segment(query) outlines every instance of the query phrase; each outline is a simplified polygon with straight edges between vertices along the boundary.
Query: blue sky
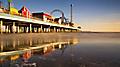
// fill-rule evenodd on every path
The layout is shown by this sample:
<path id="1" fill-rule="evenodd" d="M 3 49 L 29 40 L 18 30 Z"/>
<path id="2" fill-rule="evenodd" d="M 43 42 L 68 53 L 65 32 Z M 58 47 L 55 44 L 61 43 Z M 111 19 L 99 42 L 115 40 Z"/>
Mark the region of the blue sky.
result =
<path id="1" fill-rule="evenodd" d="M 66 17 L 69 18 L 70 18 L 70 4 L 73 4 L 73 22 L 79 23 L 81 25 L 82 29 L 82 30 L 93 31 L 116 31 L 114 32 L 119 31 L 120 33 L 120 0 L 13 0 L 13 2 L 12 2 L 15 8 L 20 9 L 23 5 L 27 7 L 32 12 L 39 12 L 43 11 L 46 12 L 50 12 L 55 9 L 59 9 L 63 11 L 64 12 Z M 7 0 L 0 0 L 3 1 L 4 6 L 7 6 Z M 55 14 L 54 12 L 54 16 L 58 16 L 61 14 L 56 12 Z"/>

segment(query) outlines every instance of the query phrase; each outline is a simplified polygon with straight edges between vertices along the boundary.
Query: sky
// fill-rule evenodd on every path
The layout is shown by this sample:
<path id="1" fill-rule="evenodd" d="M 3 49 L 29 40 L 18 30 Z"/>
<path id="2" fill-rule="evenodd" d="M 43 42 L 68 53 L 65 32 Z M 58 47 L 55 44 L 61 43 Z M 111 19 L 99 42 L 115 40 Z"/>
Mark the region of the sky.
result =
<path id="1" fill-rule="evenodd" d="M 58 9 L 63 11 L 65 15 L 66 18 L 70 19 L 70 4 L 73 4 L 73 23 L 77 23 L 81 26 L 83 31 L 89 31 L 106 32 L 120 32 L 120 0 L 13 0 L 12 4 L 15 8 L 20 9 L 23 7 L 21 6 L 25 6 L 32 12 L 45 12 L 49 13 L 55 9 Z M 62 16 L 61 15 L 59 12 L 55 12 L 53 15 L 53 16 L 58 17 Z M 0 0 L 1 1 L 3 2 L 4 7 L 7 7 L 7 0 Z"/>

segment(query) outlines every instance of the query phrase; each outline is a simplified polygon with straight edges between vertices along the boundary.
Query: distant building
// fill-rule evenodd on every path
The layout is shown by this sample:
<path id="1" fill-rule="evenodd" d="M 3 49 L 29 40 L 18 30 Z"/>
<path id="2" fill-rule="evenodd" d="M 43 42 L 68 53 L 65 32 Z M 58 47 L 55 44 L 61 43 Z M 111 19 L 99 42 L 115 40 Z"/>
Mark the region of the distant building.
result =
<path id="1" fill-rule="evenodd" d="M 8 13 L 8 10 L 4 8 L 0 8 L 0 12 L 4 13 Z"/>
<path id="2" fill-rule="evenodd" d="M 25 17 L 30 18 L 32 17 L 32 15 L 28 9 L 24 6 L 19 10 L 19 12 L 20 14 Z"/>
<path id="3" fill-rule="evenodd" d="M 0 12 L 4 12 L 2 8 L 0 8 Z"/>
<path id="4" fill-rule="evenodd" d="M 80 28 L 81 28 L 80 24 L 76 23 L 74 23 L 73 27 Z"/>
<path id="5" fill-rule="evenodd" d="M 59 24 L 63 23 L 62 22 L 62 19 L 60 18 L 55 18 L 54 21 L 55 22 Z"/>
<path id="6" fill-rule="evenodd" d="M 50 15 L 46 13 L 42 12 L 40 13 L 32 13 L 32 16 L 40 19 L 46 22 L 52 22 L 54 18 Z"/>

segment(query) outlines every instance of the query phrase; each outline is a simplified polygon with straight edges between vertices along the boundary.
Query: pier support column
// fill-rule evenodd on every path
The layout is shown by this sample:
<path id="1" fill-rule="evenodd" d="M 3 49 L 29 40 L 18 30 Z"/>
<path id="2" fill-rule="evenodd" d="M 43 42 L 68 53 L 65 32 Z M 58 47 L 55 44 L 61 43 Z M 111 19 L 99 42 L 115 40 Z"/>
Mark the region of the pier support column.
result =
<path id="1" fill-rule="evenodd" d="M 56 32 L 56 28 L 54 26 L 54 32 Z"/>
<path id="2" fill-rule="evenodd" d="M 32 24 L 30 24 L 30 33 L 32 33 Z"/>
<path id="3" fill-rule="evenodd" d="M 41 24 L 41 32 L 43 32 L 43 28 L 42 30 L 43 26 Z"/>
<path id="4" fill-rule="evenodd" d="M 16 29 L 15 22 L 13 22 L 12 31 L 14 34 L 16 31 Z"/>
<path id="5" fill-rule="evenodd" d="M 58 32 L 60 32 L 60 28 L 58 28 Z"/>
<path id="6" fill-rule="evenodd" d="M 39 27 L 37 27 L 37 32 L 38 34 Z"/>
<path id="7" fill-rule="evenodd" d="M 63 28 L 62 27 L 61 31 L 64 32 Z"/>
<path id="8" fill-rule="evenodd" d="M 43 32 L 46 32 L 46 28 L 43 28 Z"/>
<path id="9" fill-rule="evenodd" d="M 56 32 L 58 32 L 58 29 L 56 29 Z"/>
<path id="10" fill-rule="evenodd" d="M 59 27 L 59 32 L 61 32 L 61 29 Z"/>
<path id="11" fill-rule="evenodd" d="M 35 28 L 33 29 L 36 34 L 37 31 L 37 27 L 33 27 Z"/>
<path id="12" fill-rule="evenodd" d="M 49 32 L 49 28 L 47 28 L 47 32 Z"/>
<path id="13" fill-rule="evenodd" d="M 3 30 L 2 32 L 3 21 L 1 19 L 0 24 L 0 31 L 2 35 Z"/>
<path id="14" fill-rule="evenodd" d="M 47 28 L 45 28 L 45 32 L 47 32 Z"/>
<path id="15" fill-rule="evenodd" d="M 50 26 L 48 29 L 48 32 L 50 32 Z"/>
<path id="16" fill-rule="evenodd" d="M 29 27 L 26 27 L 26 33 L 30 32 L 29 31 Z"/>
<path id="17" fill-rule="evenodd" d="M 40 33 L 41 29 L 42 28 L 38 28 L 38 32 Z"/>
<path id="18" fill-rule="evenodd" d="M 21 26 L 19 26 L 19 31 L 21 34 L 22 31 Z"/>
<path id="19" fill-rule="evenodd" d="M 11 28 L 9 24 L 8 27 L 8 33 L 11 33 Z"/>
<path id="20" fill-rule="evenodd" d="M 60 32 L 60 28 L 59 27 L 57 32 Z"/>
<path id="21" fill-rule="evenodd" d="M 9 32 L 9 28 L 7 24 L 6 27 L 6 28 L 5 32 L 8 33 Z"/>
<path id="22" fill-rule="evenodd" d="M 17 26 L 17 33 L 21 32 L 19 30 L 19 26 Z"/>
<path id="23" fill-rule="evenodd" d="M 26 31 L 24 25 L 22 28 L 22 32 L 25 33 Z"/>

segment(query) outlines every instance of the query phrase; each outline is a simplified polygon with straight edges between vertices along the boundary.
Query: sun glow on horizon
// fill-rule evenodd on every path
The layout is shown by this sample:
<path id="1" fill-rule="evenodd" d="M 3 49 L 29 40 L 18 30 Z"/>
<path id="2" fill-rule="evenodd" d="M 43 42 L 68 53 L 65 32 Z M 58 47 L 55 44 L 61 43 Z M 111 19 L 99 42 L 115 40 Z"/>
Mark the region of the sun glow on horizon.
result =
<path id="1" fill-rule="evenodd" d="M 93 24 L 95 23 L 88 25 L 90 24 L 83 24 L 82 27 L 82 31 L 90 31 L 103 32 L 120 32 L 120 22 L 113 22 L 111 23 L 105 23 Z"/>

